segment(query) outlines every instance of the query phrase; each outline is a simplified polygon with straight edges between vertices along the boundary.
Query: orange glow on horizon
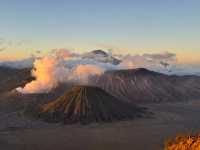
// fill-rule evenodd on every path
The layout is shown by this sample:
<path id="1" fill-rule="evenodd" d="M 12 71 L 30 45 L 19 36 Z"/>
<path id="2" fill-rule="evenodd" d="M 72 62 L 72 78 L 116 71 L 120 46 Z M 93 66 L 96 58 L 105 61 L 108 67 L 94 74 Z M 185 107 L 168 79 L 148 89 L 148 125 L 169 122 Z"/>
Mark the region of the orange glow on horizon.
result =
<path id="1" fill-rule="evenodd" d="M 168 51 L 174 53 L 177 55 L 177 63 L 180 64 L 200 64 L 200 49 L 199 51 L 197 50 L 175 50 L 171 49 L 173 50 Z M 31 56 L 30 52 L 33 52 L 34 54 L 34 51 L 24 51 L 12 50 L 8 50 L 10 51 L 1 52 L 0 55 L 0 61 L 12 61 L 19 60 L 23 59 L 28 58 Z M 116 53 L 125 54 L 125 53 L 135 55 L 139 54 L 141 55 L 145 53 L 156 53 L 163 52 L 160 50 L 132 50 L 125 48 L 122 50 L 123 49 L 117 50 L 117 49 L 112 52 Z M 88 52 L 83 49 L 79 48 L 78 49 L 77 47 L 76 52 L 84 53 L 85 52 Z M 49 51 L 50 50 L 44 50 L 40 56 L 42 56 L 46 55 Z"/>

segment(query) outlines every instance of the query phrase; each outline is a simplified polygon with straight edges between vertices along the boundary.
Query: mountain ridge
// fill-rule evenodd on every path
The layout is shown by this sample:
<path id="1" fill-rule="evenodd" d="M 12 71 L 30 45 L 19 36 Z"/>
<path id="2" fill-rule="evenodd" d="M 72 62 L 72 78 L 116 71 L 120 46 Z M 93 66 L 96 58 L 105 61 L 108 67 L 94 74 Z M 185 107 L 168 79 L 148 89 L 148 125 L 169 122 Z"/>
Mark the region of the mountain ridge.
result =
<path id="1" fill-rule="evenodd" d="M 184 76 L 168 75 L 156 72 L 143 68 L 139 68 L 135 69 L 123 70 L 118 70 L 108 71 L 98 77 L 91 78 L 91 83 L 103 89 L 108 92 L 112 95 L 130 103 L 157 102 L 163 102 L 184 101 L 186 100 L 200 98 L 200 77 L 196 76 Z"/>

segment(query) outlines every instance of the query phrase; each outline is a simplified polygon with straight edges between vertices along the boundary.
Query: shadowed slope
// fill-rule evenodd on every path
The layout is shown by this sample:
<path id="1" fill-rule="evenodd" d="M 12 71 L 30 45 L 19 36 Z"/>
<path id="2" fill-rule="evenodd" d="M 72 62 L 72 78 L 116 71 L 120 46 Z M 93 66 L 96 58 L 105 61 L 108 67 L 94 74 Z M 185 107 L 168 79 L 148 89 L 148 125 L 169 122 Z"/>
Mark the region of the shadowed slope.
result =
<path id="1" fill-rule="evenodd" d="M 180 101 L 200 98 L 200 77 L 194 76 L 171 76 L 155 72 L 142 68 L 126 70 L 118 70 L 105 72 L 102 76 L 93 78 L 91 83 L 103 89 L 113 95 L 123 100 L 128 101 L 133 103 L 144 102 L 167 102 Z"/>
<path id="2" fill-rule="evenodd" d="M 5 92 L 7 92 L 16 88 L 16 87 L 23 86 L 27 83 L 33 80 L 35 78 L 31 77 L 31 69 L 27 68 L 23 69 L 17 69 L 5 67 L 0 67 L 0 93 Z"/>
<path id="3" fill-rule="evenodd" d="M 56 100 L 47 104 L 43 106 L 40 113 L 40 117 L 50 122 L 55 122 L 74 123 L 79 122 L 85 124 L 83 123 L 98 122 L 106 122 L 118 120 L 122 120 L 131 119 L 137 116 L 142 112 L 140 109 L 133 106 L 129 104 L 122 102 L 114 97 L 110 95 L 101 89 L 96 87 L 82 86 L 76 86 L 71 89 L 71 90 L 67 92 Z"/>

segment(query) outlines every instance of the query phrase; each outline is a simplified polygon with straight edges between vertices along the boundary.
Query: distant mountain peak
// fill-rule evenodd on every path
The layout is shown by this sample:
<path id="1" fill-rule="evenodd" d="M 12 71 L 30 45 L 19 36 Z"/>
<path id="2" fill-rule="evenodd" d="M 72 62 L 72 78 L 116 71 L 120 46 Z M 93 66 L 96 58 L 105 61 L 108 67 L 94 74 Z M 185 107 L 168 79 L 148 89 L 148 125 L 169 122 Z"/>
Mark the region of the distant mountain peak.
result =
<path id="1" fill-rule="evenodd" d="M 105 55 L 103 56 L 108 56 L 108 55 L 105 51 L 99 49 L 97 50 L 90 51 L 93 53 L 96 54 Z"/>
<path id="2" fill-rule="evenodd" d="M 114 65 L 118 65 L 121 61 L 118 59 L 114 57 L 110 54 L 107 52 L 103 50 L 99 50 L 101 49 L 97 50 L 94 50 L 84 54 L 83 57 L 84 58 L 88 59 L 92 59 L 96 61 L 106 63 L 110 63 Z"/>

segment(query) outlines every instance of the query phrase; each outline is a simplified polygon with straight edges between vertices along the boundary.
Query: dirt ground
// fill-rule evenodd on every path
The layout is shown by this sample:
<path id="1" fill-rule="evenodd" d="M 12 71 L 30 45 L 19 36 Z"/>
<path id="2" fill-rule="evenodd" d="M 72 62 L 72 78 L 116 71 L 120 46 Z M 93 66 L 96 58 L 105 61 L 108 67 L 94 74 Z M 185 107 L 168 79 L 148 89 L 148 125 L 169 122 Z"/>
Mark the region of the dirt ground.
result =
<path id="1" fill-rule="evenodd" d="M 193 102 L 181 103 L 175 103 L 149 104 L 144 106 L 154 113 L 154 117 L 137 119 L 132 121 L 123 121 L 114 123 L 98 124 L 93 124 L 84 126 L 78 125 L 71 125 L 49 124 L 34 120 L 28 120 L 15 113 L 9 114 L 0 113 L 0 150 L 162 150 L 164 141 L 166 139 L 174 136 L 179 133 L 189 133 L 198 132 L 200 128 L 200 101 L 191 101 Z"/>

